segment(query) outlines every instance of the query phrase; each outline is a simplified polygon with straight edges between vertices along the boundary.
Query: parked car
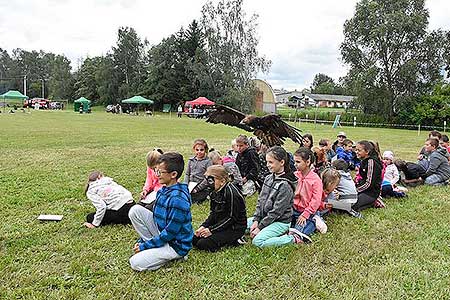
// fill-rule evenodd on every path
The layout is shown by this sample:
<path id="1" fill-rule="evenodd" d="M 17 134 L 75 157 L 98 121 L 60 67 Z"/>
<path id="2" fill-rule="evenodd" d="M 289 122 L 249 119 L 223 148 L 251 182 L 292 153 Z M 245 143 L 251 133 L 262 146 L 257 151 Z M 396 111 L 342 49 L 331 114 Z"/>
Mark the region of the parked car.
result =
<path id="1" fill-rule="evenodd" d="M 50 109 L 57 110 L 61 110 L 63 108 L 63 104 L 60 102 L 50 102 L 49 107 Z"/>

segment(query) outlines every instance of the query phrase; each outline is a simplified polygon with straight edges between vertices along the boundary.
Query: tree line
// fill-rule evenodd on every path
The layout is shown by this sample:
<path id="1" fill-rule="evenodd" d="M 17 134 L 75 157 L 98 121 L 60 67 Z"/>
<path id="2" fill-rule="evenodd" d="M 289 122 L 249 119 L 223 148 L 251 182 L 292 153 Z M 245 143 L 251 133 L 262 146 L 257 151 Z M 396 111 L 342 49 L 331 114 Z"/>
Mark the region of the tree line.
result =
<path id="1" fill-rule="evenodd" d="M 254 107 L 255 89 L 251 82 L 258 72 L 268 70 L 271 62 L 257 52 L 258 41 L 256 33 L 256 25 L 257 15 L 247 16 L 242 7 L 244 0 L 222 0 L 215 4 L 208 2 L 203 6 L 200 20 L 193 20 L 186 29 L 182 28 L 156 45 L 149 45 L 148 41 L 140 37 L 134 28 L 122 27 L 118 29 L 116 45 L 105 55 L 85 58 L 77 70 L 72 71 L 69 59 L 63 55 L 57 55 L 40 51 L 13 50 L 11 55 L 0 47 L 0 91 L 8 89 L 23 90 L 23 79 L 25 75 L 28 83 L 27 96 L 38 97 L 42 95 L 42 86 L 46 97 L 53 99 L 75 99 L 81 96 L 93 100 L 95 104 L 113 104 L 134 95 L 141 95 L 155 101 L 157 108 L 167 103 L 173 105 L 202 96 L 210 98 L 248 112 Z"/>
<path id="2" fill-rule="evenodd" d="M 346 21 L 343 28 L 344 39 L 340 47 L 342 60 L 349 68 L 347 75 L 339 79 L 338 83 L 325 74 L 317 74 L 311 88 L 313 92 L 352 95 L 357 97 L 353 105 L 367 115 L 382 116 L 385 122 L 436 125 L 442 125 L 450 116 L 450 94 L 447 80 L 450 62 L 450 32 L 440 29 L 432 31 L 428 29 L 429 21 L 429 13 L 425 6 L 425 0 L 362 0 L 357 3 L 355 13 L 352 18 Z"/>
<path id="3" fill-rule="evenodd" d="M 92 100 L 97 104 L 112 104 L 134 95 L 141 95 L 155 101 L 158 108 L 167 103 L 175 105 L 183 101 L 205 96 L 227 105 L 246 111 L 252 110 L 255 90 L 250 80 L 260 71 L 268 71 L 271 62 L 257 51 L 258 44 L 256 23 L 257 15 L 247 16 L 243 9 L 243 0 L 221 0 L 215 6 L 211 1 L 204 4 L 200 20 L 193 20 L 187 28 L 182 28 L 155 45 L 149 45 L 148 41 L 140 37 L 132 27 L 120 27 L 117 33 L 117 42 L 106 55 L 86 58 L 75 71 L 71 70 L 70 61 L 65 56 L 39 51 L 13 50 L 11 55 L 0 47 L 0 91 L 10 88 L 22 90 L 24 74 L 28 80 L 27 94 L 32 97 L 41 95 L 43 84 L 45 95 L 54 99 L 73 99 L 83 96 Z M 446 78 L 450 63 L 450 33 L 444 30 L 429 30 L 429 13 L 425 6 L 425 0 L 360 0 L 356 5 L 355 14 L 343 25 L 344 39 L 340 47 L 342 61 L 349 69 L 348 73 L 337 81 L 323 73 L 316 74 L 310 92 L 326 94 L 353 95 L 356 99 L 353 105 L 367 115 L 383 116 L 386 122 L 410 123 L 425 122 L 429 124 L 440 124 L 449 116 L 446 112 L 450 103 Z"/>

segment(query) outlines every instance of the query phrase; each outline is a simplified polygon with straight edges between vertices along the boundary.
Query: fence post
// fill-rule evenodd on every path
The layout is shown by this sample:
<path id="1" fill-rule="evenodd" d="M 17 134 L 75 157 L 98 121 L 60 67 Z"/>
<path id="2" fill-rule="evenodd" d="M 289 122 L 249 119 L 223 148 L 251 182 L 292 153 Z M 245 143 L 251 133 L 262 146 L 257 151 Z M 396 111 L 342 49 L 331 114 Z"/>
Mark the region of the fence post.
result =
<path id="1" fill-rule="evenodd" d="M 288 117 L 289 123 L 291 120 L 291 115 L 290 112 Z"/>
<path id="2" fill-rule="evenodd" d="M 356 127 L 356 116 L 354 116 L 353 121 L 353 127 Z"/>
<path id="3" fill-rule="evenodd" d="M 418 128 L 418 137 L 420 134 L 421 125 L 419 123 Z"/>
<path id="4" fill-rule="evenodd" d="M 445 119 L 444 121 L 444 125 L 443 129 L 445 129 L 442 131 L 446 132 L 446 125 L 447 123 Z"/>

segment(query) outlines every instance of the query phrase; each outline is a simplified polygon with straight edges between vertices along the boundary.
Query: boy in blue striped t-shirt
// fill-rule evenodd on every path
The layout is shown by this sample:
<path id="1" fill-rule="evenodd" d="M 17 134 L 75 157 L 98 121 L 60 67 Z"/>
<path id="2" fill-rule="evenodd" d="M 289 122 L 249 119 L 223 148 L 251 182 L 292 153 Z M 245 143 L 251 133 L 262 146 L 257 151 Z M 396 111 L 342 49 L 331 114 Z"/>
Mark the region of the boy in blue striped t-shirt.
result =
<path id="1" fill-rule="evenodd" d="M 192 218 L 190 209 L 191 205 L 191 199 L 187 184 L 177 182 L 184 170 L 184 164 L 183 155 L 176 153 L 166 153 L 161 155 L 158 161 L 158 165 L 155 172 L 159 181 L 163 186 L 157 193 L 154 206 L 150 208 L 139 205 L 130 209 L 129 216 L 132 223 L 140 238 L 133 248 L 135 254 L 130 259 L 131 268 L 138 271 L 152 270 L 156 270 L 168 262 L 175 259 L 186 258 L 189 251 L 192 247 L 193 231 L 191 222 Z"/>

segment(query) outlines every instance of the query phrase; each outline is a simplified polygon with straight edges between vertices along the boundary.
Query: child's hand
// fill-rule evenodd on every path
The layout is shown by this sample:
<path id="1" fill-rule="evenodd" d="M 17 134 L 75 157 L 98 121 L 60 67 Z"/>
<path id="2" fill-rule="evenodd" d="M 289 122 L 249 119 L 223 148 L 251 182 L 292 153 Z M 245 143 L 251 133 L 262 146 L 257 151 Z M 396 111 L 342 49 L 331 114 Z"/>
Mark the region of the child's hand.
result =
<path id="1" fill-rule="evenodd" d="M 338 200 L 340 195 L 338 191 L 336 190 L 333 191 L 336 201 L 337 200 Z"/>
<path id="2" fill-rule="evenodd" d="M 144 199 L 145 198 L 147 194 L 146 191 L 142 191 L 140 194 L 140 200 Z"/>
<path id="3" fill-rule="evenodd" d="M 140 243 L 136 243 L 133 248 L 133 251 L 136 253 L 140 252 L 140 248 L 139 247 Z"/>
<path id="4" fill-rule="evenodd" d="M 251 232 L 259 226 L 257 225 L 259 225 L 257 221 L 254 221 L 251 226 L 250 228 L 250 232 Z"/>
<path id="5" fill-rule="evenodd" d="M 91 223 L 85 222 L 83 225 L 86 227 L 90 229 L 96 228 L 96 226 Z"/>
<path id="6" fill-rule="evenodd" d="M 252 239 L 253 238 L 258 234 L 259 234 L 260 230 L 257 226 L 256 228 L 250 231 L 250 235 Z"/>
<path id="7" fill-rule="evenodd" d="M 304 216 L 300 215 L 298 218 L 296 223 L 301 226 L 304 226 L 306 223 L 306 218 Z"/>
<path id="8" fill-rule="evenodd" d="M 212 234 L 208 228 L 204 228 L 200 234 L 200 235 L 202 238 L 206 238 L 212 235 Z"/>
<path id="9" fill-rule="evenodd" d="M 200 237 L 201 237 L 201 235 L 202 231 L 206 228 L 202 226 L 198 228 L 194 233 L 195 236 Z"/>

